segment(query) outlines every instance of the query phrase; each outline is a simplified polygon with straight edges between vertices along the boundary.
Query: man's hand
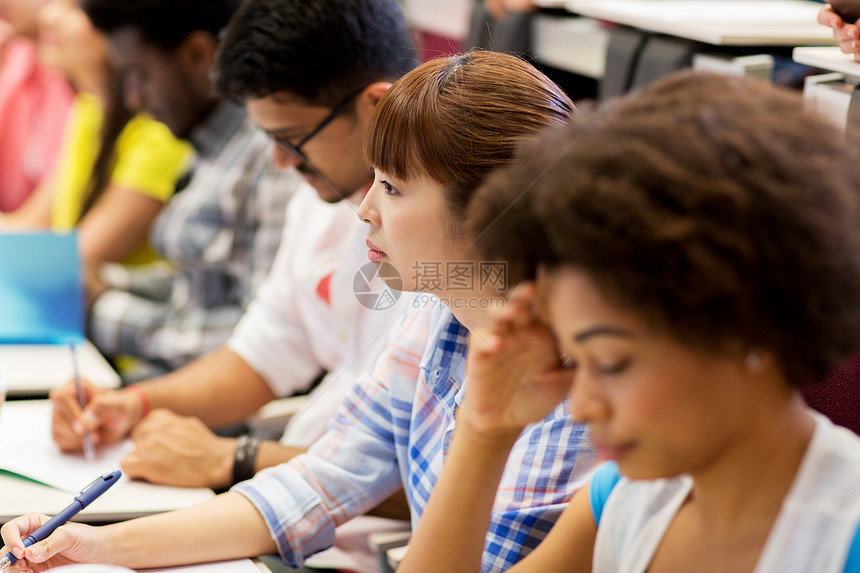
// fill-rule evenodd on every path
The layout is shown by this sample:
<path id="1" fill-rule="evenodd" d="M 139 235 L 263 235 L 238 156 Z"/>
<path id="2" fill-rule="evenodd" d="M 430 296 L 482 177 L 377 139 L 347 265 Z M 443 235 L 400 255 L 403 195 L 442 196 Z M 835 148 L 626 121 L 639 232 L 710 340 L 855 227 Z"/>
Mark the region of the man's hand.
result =
<path id="1" fill-rule="evenodd" d="M 237 440 L 217 436 L 197 418 L 181 416 L 168 410 L 159 409 L 153 411 L 135 427 L 131 434 L 136 446 L 121 463 L 121 468 L 129 477 L 144 479 L 154 483 L 190 487 L 207 487 L 215 489 L 225 489 L 232 484 L 232 467 Z"/>
<path id="2" fill-rule="evenodd" d="M 818 22 L 833 29 L 834 38 L 838 41 L 841 50 L 846 53 L 853 54 L 856 61 L 860 61 L 860 27 L 857 22 L 851 23 L 846 23 L 842 19 L 833 9 L 830 5 L 827 5 L 818 12 Z"/>
<path id="3" fill-rule="evenodd" d="M 131 429 L 140 419 L 142 408 L 139 397 L 130 391 L 104 390 L 83 379 L 84 390 L 87 401 L 86 407 L 82 410 L 79 405 L 75 386 L 73 381 L 52 390 L 49 395 L 53 404 L 52 427 L 52 437 L 62 451 L 80 451 L 83 446 L 83 435 L 85 431 L 90 431 L 94 445 L 107 445 L 115 443 L 126 437 Z"/>
<path id="4" fill-rule="evenodd" d="M 566 397 L 573 379 L 573 371 L 563 369 L 555 339 L 548 327 L 535 318 L 533 310 L 535 295 L 535 285 L 521 285 L 514 290 L 506 306 L 493 320 L 490 329 L 473 331 L 470 337 L 467 364 L 468 383 L 465 401 L 458 416 L 458 425 L 463 421 L 472 429 L 488 436 L 520 433 L 525 426 L 543 419 Z"/>

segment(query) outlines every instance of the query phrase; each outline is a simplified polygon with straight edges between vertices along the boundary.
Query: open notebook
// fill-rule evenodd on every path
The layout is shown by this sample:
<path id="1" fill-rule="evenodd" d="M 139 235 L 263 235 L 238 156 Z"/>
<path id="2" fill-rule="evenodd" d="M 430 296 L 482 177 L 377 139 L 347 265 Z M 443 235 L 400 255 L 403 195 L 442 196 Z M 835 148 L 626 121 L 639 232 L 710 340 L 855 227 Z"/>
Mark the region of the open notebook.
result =
<path id="1" fill-rule="evenodd" d="M 68 344 L 75 343 L 78 347 L 78 359 L 82 376 L 99 386 L 114 387 L 119 386 L 119 378 L 106 361 L 84 337 L 84 299 L 76 233 L 33 232 L 29 233 L 0 233 L 0 373 L 8 380 L 10 396 L 39 396 L 71 379 L 73 367 Z"/>
<path id="2" fill-rule="evenodd" d="M 116 445 L 96 448 L 96 459 L 88 462 L 81 453 L 63 454 L 51 439 L 51 402 L 47 400 L 12 400 L 0 406 L 0 492 L 0 522 L 29 511 L 36 511 L 51 514 L 65 507 L 75 493 L 104 471 L 119 468 L 121 459 L 133 446 L 129 439 Z M 129 479 L 124 475 L 115 486 L 85 509 L 76 520 L 87 521 L 112 521 L 180 508 L 211 498 L 214 494 L 210 489 L 163 486 Z"/>
<path id="3" fill-rule="evenodd" d="M 122 457 L 133 446 L 128 439 L 115 446 L 98 448 L 96 460 L 86 461 L 81 454 L 62 454 L 52 441 L 50 433 L 51 405 L 47 400 L 6 402 L 0 409 L 0 492 L 0 523 L 29 511 L 52 514 L 66 506 L 75 493 L 97 476 L 107 470 L 118 468 Z M 210 489 L 163 486 L 130 479 L 123 476 L 118 483 L 76 517 L 74 521 L 111 522 L 182 508 L 210 499 L 214 494 Z M 233 573 L 259 573 L 260 569 L 249 559 L 153 570 L 146 572 Z"/>
<path id="4" fill-rule="evenodd" d="M 97 459 L 88 462 L 79 454 L 62 454 L 52 441 L 50 434 L 51 404 L 48 400 L 16 401 L 4 403 L 0 411 L 0 523 L 30 511 L 53 514 L 66 506 L 74 494 L 98 475 L 107 470 L 117 468 L 122 457 L 133 446 L 128 439 L 116 446 L 97 448 Z M 210 489 L 163 486 L 130 479 L 123 476 L 118 483 L 79 514 L 74 521 L 103 523 L 138 517 L 189 506 L 210 499 L 214 494 Z M 175 572 L 202 573 L 259 573 L 261 569 L 249 559 L 171 568 L 145 570 L 149 573 Z"/>

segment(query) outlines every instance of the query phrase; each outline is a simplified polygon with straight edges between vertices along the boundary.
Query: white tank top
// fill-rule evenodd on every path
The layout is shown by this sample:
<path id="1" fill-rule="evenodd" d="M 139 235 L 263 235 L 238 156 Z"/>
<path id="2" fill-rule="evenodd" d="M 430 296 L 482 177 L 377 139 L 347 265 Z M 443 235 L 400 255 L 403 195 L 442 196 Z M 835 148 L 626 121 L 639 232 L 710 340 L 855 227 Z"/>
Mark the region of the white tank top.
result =
<path id="1" fill-rule="evenodd" d="M 860 437 L 845 429 L 834 425 L 822 415 L 812 412 L 816 425 L 811 441 L 754 571 L 758 573 L 843 573 L 850 546 L 860 524 Z M 635 481 L 622 478 L 611 493 L 602 514 L 595 544 L 593 573 L 645 573 L 668 527 L 690 490 L 693 482 L 687 475 L 672 479 Z"/>

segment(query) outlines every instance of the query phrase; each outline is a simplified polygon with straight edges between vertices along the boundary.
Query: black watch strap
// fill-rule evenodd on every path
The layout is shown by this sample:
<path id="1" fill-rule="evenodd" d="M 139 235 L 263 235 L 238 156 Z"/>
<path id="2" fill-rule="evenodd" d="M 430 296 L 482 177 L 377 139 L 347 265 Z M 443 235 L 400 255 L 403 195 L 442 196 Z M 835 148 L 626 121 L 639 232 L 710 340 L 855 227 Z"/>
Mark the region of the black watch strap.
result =
<path id="1" fill-rule="evenodd" d="M 233 484 L 247 480 L 253 477 L 255 473 L 254 468 L 259 444 L 259 440 L 249 435 L 241 435 L 238 439 L 235 454 L 233 468 Z"/>

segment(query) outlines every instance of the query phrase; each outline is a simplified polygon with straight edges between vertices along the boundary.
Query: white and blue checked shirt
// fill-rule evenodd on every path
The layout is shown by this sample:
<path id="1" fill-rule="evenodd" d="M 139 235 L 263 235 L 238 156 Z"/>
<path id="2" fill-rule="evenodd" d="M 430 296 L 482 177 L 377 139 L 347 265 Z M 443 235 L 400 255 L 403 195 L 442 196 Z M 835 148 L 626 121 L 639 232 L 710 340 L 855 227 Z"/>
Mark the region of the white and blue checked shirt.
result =
<path id="1" fill-rule="evenodd" d="M 96 300 L 89 319 L 90 338 L 107 356 L 128 355 L 149 366 L 153 375 L 176 369 L 225 342 L 272 265 L 282 235 L 287 203 L 302 181 L 294 170 L 279 172 L 271 163 L 270 144 L 264 134 L 251 123 L 243 107 L 222 101 L 189 136 L 197 154 L 188 186 L 167 203 L 152 227 L 149 243 L 170 263 L 131 268 L 115 267 L 103 275 L 111 288 Z"/>
<path id="2" fill-rule="evenodd" d="M 356 381 L 324 435 L 305 454 L 279 466 L 261 471 L 254 479 L 233 486 L 256 506 L 264 518 L 285 562 L 299 567 L 305 557 L 332 545 L 336 526 L 372 508 L 402 486 L 406 489 L 415 527 L 441 471 L 454 429 L 454 414 L 464 395 L 465 358 L 468 332 L 440 302 L 423 304 L 429 297 L 417 297 L 412 305 L 419 307 L 407 313 L 393 330 L 388 348 L 381 355 L 373 372 Z M 528 426 L 512 449 L 497 495 L 484 550 L 482 571 L 503 571 L 517 562 L 541 542 L 596 461 L 583 427 L 572 423 L 561 405 L 542 422 Z"/>

